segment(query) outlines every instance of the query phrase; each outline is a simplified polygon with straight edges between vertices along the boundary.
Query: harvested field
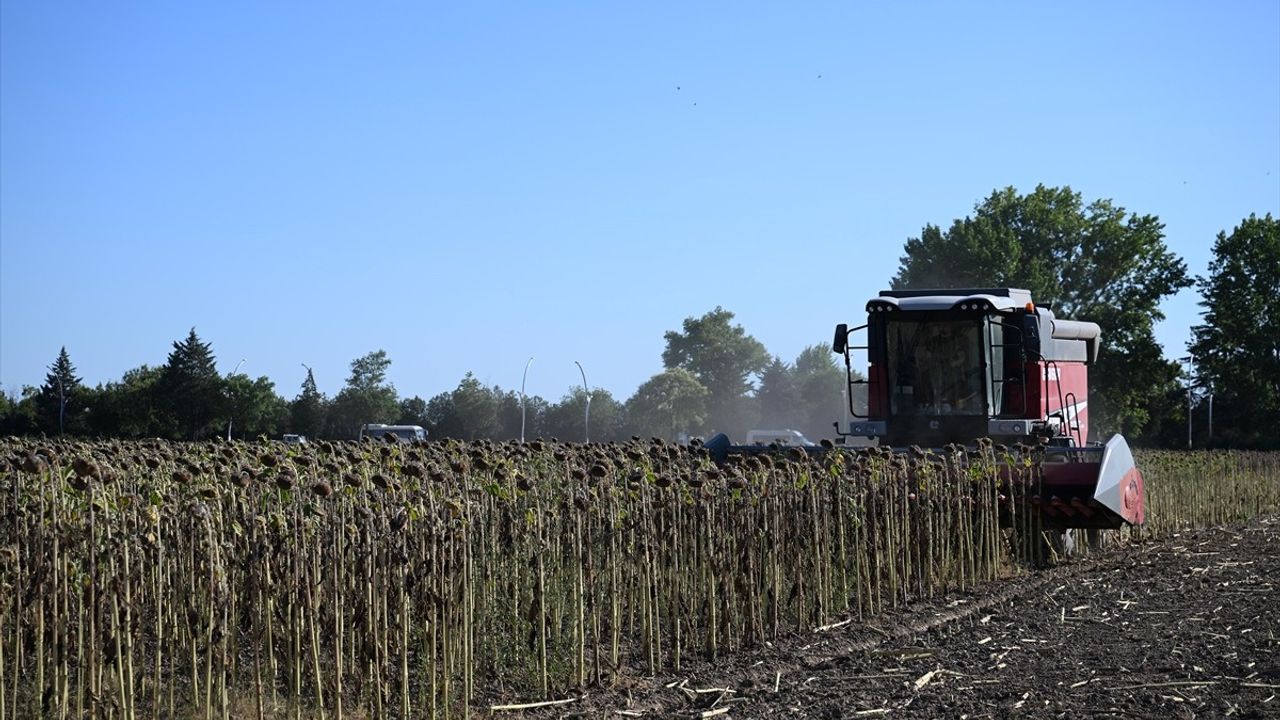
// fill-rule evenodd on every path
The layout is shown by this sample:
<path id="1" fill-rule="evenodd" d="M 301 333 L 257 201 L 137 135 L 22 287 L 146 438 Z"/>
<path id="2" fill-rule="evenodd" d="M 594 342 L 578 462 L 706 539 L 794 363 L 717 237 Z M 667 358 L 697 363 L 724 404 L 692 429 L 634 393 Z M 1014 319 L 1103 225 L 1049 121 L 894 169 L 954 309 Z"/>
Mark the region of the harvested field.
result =
<path id="1" fill-rule="evenodd" d="M 1130 545 L 1028 577 L 1010 578 L 939 603 L 916 606 L 881 623 L 861 627 L 852 623 L 715 663 L 703 663 L 685 673 L 590 696 L 542 716 L 642 717 L 989 718 L 1161 718 L 1280 717 L 1280 530 L 1280 520 L 1269 518 L 1234 527 L 1177 532 L 1157 541 Z"/>

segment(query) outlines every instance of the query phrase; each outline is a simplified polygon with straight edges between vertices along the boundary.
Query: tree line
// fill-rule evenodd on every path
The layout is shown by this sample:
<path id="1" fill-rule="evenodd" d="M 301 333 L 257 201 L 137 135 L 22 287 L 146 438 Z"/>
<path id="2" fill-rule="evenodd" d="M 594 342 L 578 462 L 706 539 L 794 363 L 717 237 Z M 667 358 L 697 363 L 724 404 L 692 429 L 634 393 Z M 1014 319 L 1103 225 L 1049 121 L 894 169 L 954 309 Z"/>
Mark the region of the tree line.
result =
<path id="1" fill-rule="evenodd" d="M 60 350 L 41 386 L 24 388 L 22 396 L 0 399 L 0 427 L 5 433 L 115 437 L 155 437 L 195 440 L 216 436 L 248 438 L 296 433 L 312 438 L 353 439 L 365 423 L 421 425 L 435 438 L 494 439 L 557 437 L 567 440 L 619 440 L 635 435 L 678 439 L 722 430 L 740 436 L 759 423 L 779 423 L 820 438 L 839 414 L 844 374 L 827 347 L 810 346 L 793 363 L 768 354 L 762 344 L 733 322 L 734 314 L 719 307 L 699 317 L 685 320 L 682 330 L 666 333 L 665 369 L 642 384 L 631 398 L 621 402 L 603 388 L 571 388 L 558 402 L 484 384 L 468 372 L 454 389 L 426 399 L 419 396 L 402 397 L 386 375 L 392 359 L 381 349 L 354 359 L 343 389 L 331 398 L 319 391 L 310 368 L 293 399 L 280 396 L 270 378 L 218 372 L 212 347 L 192 329 L 184 340 L 174 342 L 164 366 L 130 369 L 120 380 L 89 387 L 83 383 L 65 347 Z"/>
<path id="2" fill-rule="evenodd" d="M 1141 445 L 1185 446 L 1188 421 L 1200 428 L 1198 445 L 1279 448 L 1280 441 L 1268 428 L 1280 415 L 1280 220 L 1252 215 L 1216 238 L 1208 276 L 1194 277 L 1164 242 L 1164 226 L 1156 216 L 1133 214 L 1109 200 L 1084 201 L 1079 192 L 1042 186 L 1022 196 L 1011 188 L 998 189 L 946 228 L 929 224 L 906 242 L 893 288 L 1022 287 L 1061 317 L 1097 322 L 1103 328 L 1102 351 L 1091 372 L 1090 408 L 1094 426 L 1104 433 L 1122 432 Z M 293 399 L 280 396 L 270 378 L 218 373 L 211 346 L 192 331 L 174 344 L 164 366 L 130 369 L 120 380 L 89 387 L 83 385 L 65 348 L 56 357 L 43 384 L 0 399 L 0 431 L 11 434 L 59 434 L 196 439 L 217 435 L 277 437 L 286 432 L 338 439 L 355 437 L 362 423 L 420 424 L 434 437 L 513 439 L 521 436 L 612 441 L 634 435 L 675 439 L 724 431 L 739 440 L 750 427 L 794 428 L 814 439 L 831 436 L 831 423 L 843 417 L 844 369 L 824 344 L 809 346 L 790 362 L 770 353 L 720 306 L 666 333 L 661 370 L 623 401 L 603 389 L 572 388 L 556 402 L 482 383 L 469 373 L 451 390 L 429 398 L 401 396 L 385 376 L 392 360 L 381 349 L 354 359 L 344 388 L 333 398 L 319 392 L 310 369 Z M 1193 285 L 1201 291 L 1202 323 L 1193 327 L 1188 359 L 1166 359 L 1153 334 L 1162 299 Z M 861 303 L 831 322 L 857 319 Z M 1207 437 L 1209 407 L 1213 408 L 1213 434 Z"/>

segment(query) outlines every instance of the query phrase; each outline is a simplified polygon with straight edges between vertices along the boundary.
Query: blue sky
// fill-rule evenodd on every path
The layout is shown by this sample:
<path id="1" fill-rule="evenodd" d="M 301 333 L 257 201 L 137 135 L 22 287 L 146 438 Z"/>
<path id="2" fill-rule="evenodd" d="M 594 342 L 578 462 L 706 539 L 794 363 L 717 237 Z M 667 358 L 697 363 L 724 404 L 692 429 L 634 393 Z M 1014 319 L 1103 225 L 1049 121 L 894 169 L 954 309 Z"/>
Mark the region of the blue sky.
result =
<path id="1" fill-rule="evenodd" d="M 721 304 L 772 352 L 790 360 L 806 345 L 827 342 L 835 322 L 857 321 L 866 298 L 888 285 L 905 241 L 928 223 L 947 225 L 999 186 L 1063 185 L 1165 221 L 1168 244 L 1198 273 L 1205 273 L 1214 236 L 1250 214 L 1280 213 L 1280 5 L 1274 2 L 992 3 L 490 3 L 429 4 L 4 2 L 0 2 L 0 389 L 38 383 L 63 344 L 87 383 L 106 382 L 143 363 L 158 365 L 191 327 L 212 344 L 224 373 L 244 357 L 243 372 L 271 377 L 286 398 L 295 395 L 308 363 L 326 393 L 339 390 L 353 358 L 380 347 L 394 360 L 389 375 L 403 396 L 450 390 L 469 369 L 486 382 L 518 389 L 526 358 L 535 356 L 527 390 L 554 400 L 579 381 L 577 359 L 591 382 L 624 399 L 661 367 L 662 333 Z M 1157 338 L 1178 358 L 1199 312 L 1195 292 L 1168 300 Z"/>

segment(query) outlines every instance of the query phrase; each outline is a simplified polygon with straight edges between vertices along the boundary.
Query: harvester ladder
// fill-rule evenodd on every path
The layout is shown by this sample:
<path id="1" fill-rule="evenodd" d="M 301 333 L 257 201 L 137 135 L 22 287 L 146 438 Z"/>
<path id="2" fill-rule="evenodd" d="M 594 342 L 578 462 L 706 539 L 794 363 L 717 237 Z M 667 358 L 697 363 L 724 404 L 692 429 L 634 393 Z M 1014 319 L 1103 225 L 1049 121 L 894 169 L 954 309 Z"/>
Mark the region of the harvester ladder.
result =
<path id="1" fill-rule="evenodd" d="M 1067 435 L 1072 436 L 1073 428 L 1067 404 L 1067 398 L 1075 398 L 1074 393 L 1063 393 L 1061 379 L 1061 372 L 1055 361 L 1045 359 L 1045 387 L 1046 391 L 1044 417 L 1049 417 L 1048 398 L 1049 383 L 1052 382 L 1056 384 L 1059 403 L 1059 410 Z M 1079 430 L 1078 420 L 1074 429 L 1076 435 L 1072 438 L 1077 440 L 1077 447 L 1084 444 L 1078 440 Z M 1049 374 L 1052 368 L 1052 376 Z"/>
<path id="2" fill-rule="evenodd" d="M 1076 395 L 1072 392 L 1068 392 L 1064 395 L 1066 404 L 1063 407 L 1064 419 L 1067 424 L 1067 429 L 1069 434 L 1074 434 L 1077 447 L 1083 447 L 1083 442 L 1080 431 L 1078 401 Z"/>

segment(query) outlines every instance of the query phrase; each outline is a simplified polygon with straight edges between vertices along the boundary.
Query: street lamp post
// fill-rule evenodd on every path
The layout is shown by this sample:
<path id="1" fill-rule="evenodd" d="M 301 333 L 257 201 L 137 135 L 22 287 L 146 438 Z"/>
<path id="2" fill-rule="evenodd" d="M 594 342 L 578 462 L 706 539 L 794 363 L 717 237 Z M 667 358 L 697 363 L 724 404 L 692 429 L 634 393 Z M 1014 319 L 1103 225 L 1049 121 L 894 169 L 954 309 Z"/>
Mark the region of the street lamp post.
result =
<path id="1" fill-rule="evenodd" d="M 1187 445 L 1189 451 L 1193 446 L 1193 424 L 1192 420 L 1193 408 L 1193 396 L 1192 387 L 1188 384 L 1187 391 L 1188 413 L 1188 436 Z"/>
<path id="2" fill-rule="evenodd" d="M 1208 390 L 1208 424 L 1206 442 L 1206 446 L 1207 448 L 1212 441 L 1213 421 L 1213 399 L 1214 395 L 1212 387 L 1211 385 Z"/>
<path id="3" fill-rule="evenodd" d="M 575 365 L 577 365 L 582 376 L 585 400 L 584 435 L 584 442 L 589 443 L 589 414 L 591 397 L 584 370 L 580 362 L 575 360 Z"/>
<path id="4" fill-rule="evenodd" d="M 233 411 L 229 417 L 227 432 L 227 442 L 231 441 L 231 437 L 233 421 L 234 407 L 231 409 Z M 235 375 L 240 367 L 245 361 L 243 357 L 237 364 L 233 370 L 228 376 L 228 380 Z"/>
<path id="5" fill-rule="evenodd" d="M 521 426 L 520 441 L 523 445 L 525 441 L 526 415 L 526 398 L 525 389 L 528 370 L 535 357 L 530 356 L 525 366 L 522 378 L 521 393 Z"/>
<path id="6" fill-rule="evenodd" d="M 1188 435 L 1187 446 L 1189 450 L 1192 449 L 1193 441 L 1192 429 L 1193 429 L 1192 421 L 1193 405 L 1192 407 L 1193 396 L 1194 378 L 1192 374 L 1194 366 L 1194 356 L 1189 356 L 1181 360 L 1189 365 L 1187 385 L 1188 421 Z"/>

